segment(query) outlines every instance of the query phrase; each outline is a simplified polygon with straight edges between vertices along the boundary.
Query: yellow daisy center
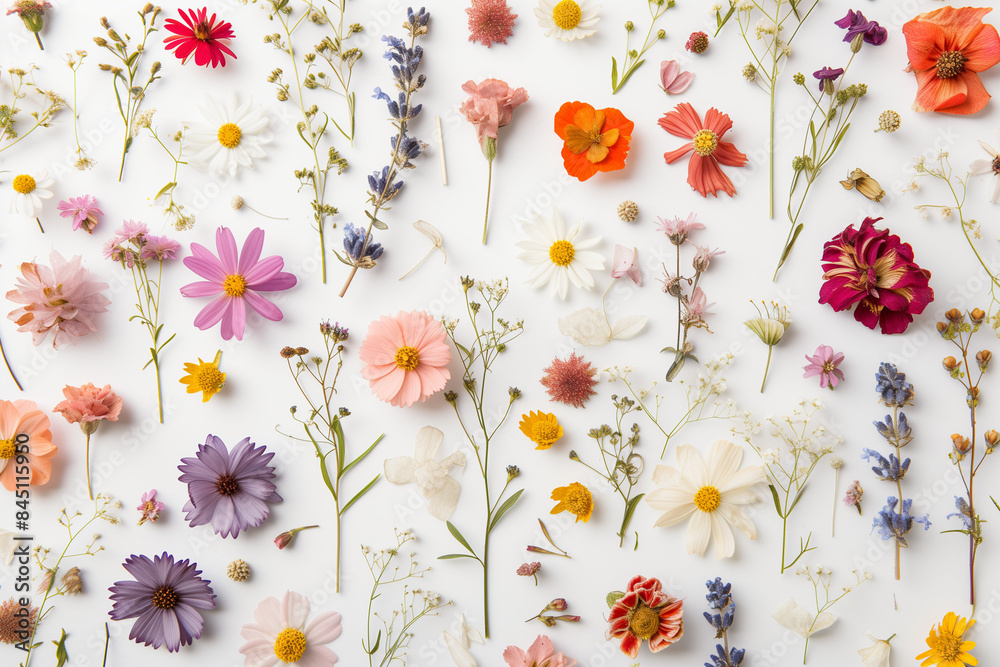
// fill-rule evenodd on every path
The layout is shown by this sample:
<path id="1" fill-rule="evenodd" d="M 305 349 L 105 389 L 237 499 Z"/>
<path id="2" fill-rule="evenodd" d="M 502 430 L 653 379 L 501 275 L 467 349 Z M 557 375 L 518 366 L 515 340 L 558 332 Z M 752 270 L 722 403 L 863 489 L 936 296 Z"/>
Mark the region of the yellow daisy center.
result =
<path id="1" fill-rule="evenodd" d="M 395 355 L 395 362 L 397 366 L 405 371 L 413 371 L 419 366 L 419 352 L 416 348 L 409 346 L 405 346 L 398 349 Z"/>
<path id="2" fill-rule="evenodd" d="M 226 148 L 232 149 L 239 145 L 241 139 L 242 133 L 241 129 L 235 124 L 231 123 L 226 123 L 219 128 L 217 136 L 219 143 Z"/>
<path id="3" fill-rule="evenodd" d="M 0 459 L 10 459 L 14 457 L 16 452 L 16 447 L 14 439 L 6 439 L 0 440 Z"/>
<path id="4" fill-rule="evenodd" d="M 718 136 L 710 130 L 706 129 L 701 129 L 693 137 L 693 143 L 695 152 L 702 156 L 707 156 L 712 154 L 716 149 L 718 145 Z"/>
<path id="5" fill-rule="evenodd" d="M 275 656 L 284 663 L 294 663 L 301 659 L 305 651 L 307 645 L 306 638 L 303 632 L 294 628 L 286 628 L 279 633 L 275 641 L 274 648 Z"/>
<path id="6" fill-rule="evenodd" d="M 648 640 L 658 631 L 660 622 L 660 616 L 658 612 L 644 604 L 640 603 L 636 608 L 628 612 L 627 618 L 629 631 L 635 636 L 642 640 Z"/>
<path id="7" fill-rule="evenodd" d="M 213 365 L 207 364 L 199 367 L 195 372 L 195 381 L 200 391 L 212 393 L 217 393 L 225 382 L 225 374 L 221 372 Z"/>
<path id="8" fill-rule="evenodd" d="M 721 495 L 717 488 L 713 486 L 703 486 L 695 494 L 693 501 L 698 510 L 708 513 L 713 512 L 719 507 L 721 500 Z"/>
<path id="9" fill-rule="evenodd" d="M 560 28 L 564 30 L 571 30 L 577 27 L 582 18 L 582 11 L 578 3 L 573 0 L 562 0 L 553 8 L 553 22 Z"/>
<path id="10" fill-rule="evenodd" d="M 584 488 L 577 488 L 573 487 L 567 493 L 564 502 L 571 513 L 578 516 L 585 516 L 590 511 L 592 500 L 588 491 Z"/>
<path id="11" fill-rule="evenodd" d="M 161 609 L 171 609 L 176 606 L 179 601 L 179 596 L 172 587 L 164 586 L 157 589 L 154 593 L 151 600 L 154 606 Z"/>
<path id="12" fill-rule="evenodd" d="M 962 641 L 960 637 L 948 632 L 942 632 L 938 639 L 937 650 L 944 662 L 956 660 L 961 652 L 961 647 Z"/>
<path id="13" fill-rule="evenodd" d="M 963 72 L 967 58 L 964 54 L 959 51 L 946 51 L 941 54 L 936 62 L 936 73 L 939 78 L 954 78 Z"/>
<path id="14" fill-rule="evenodd" d="M 557 240 L 550 246 L 549 253 L 550 260 L 556 265 L 562 267 L 568 266 L 573 261 L 575 254 L 575 249 L 572 243 L 566 240 Z"/>
<path id="15" fill-rule="evenodd" d="M 550 442 L 557 438 L 559 429 L 558 424 L 548 421 L 536 421 L 532 428 L 532 439 L 537 442 Z"/>
<path id="16" fill-rule="evenodd" d="M 36 187 L 36 180 L 30 175 L 26 174 L 22 174 L 14 177 L 12 184 L 14 190 L 21 194 L 30 194 Z"/>
<path id="17" fill-rule="evenodd" d="M 241 275 L 228 275 L 224 280 L 222 286 L 226 295 L 232 297 L 241 297 L 246 290 L 247 284 L 246 279 Z"/>

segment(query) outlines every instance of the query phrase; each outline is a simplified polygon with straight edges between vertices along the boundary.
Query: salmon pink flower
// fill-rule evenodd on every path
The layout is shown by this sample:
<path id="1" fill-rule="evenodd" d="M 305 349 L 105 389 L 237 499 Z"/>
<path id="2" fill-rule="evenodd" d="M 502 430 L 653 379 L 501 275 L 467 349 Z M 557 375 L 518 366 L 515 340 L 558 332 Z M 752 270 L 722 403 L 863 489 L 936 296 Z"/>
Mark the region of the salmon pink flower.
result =
<path id="1" fill-rule="evenodd" d="M 848 310 L 856 305 L 855 319 L 873 330 L 878 323 L 883 334 L 903 333 L 913 320 L 913 315 L 920 314 L 934 298 L 933 289 L 929 287 L 930 272 L 921 268 L 915 263 L 912 247 L 888 231 L 875 229 L 873 224 L 882 218 L 866 218 L 858 230 L 851 225 L 824 245 L 823 264 L 825 282 L 821 288 L 819 303 L 829 303 L 836 311 Z"/>
<path id="2" fill-rule="evenodd" d="M 242 251 L 238 252 L 234 236 L 230 229 L 221 226 L 216 232 L 217 257 L 199 243 L 191 243 L 192 255 L 183 259 L 185 266 L 206 280 L 188 284 L 181 288 L 181 294 L 190 297 L 215 297 L 195 318 L 194 325 L 204 331 L 221 322 L 221 333 L 224 340 L 229 340 L 235 336 L 239 340 L 243 339 L 246 323 L 246 305 L 268 320 L 279 321 L 284 317 L 281 310 L 269 300 L 261 296 L 260 292 L 272 292 L 290 289 L 297 281 L 294 275 L 281 271 L 285 262 L 280 256 L 270 256 L 260 260 L 264 239 L 264 231 L 259 228 L 252 230 L 244 243 Z"/>
<path id="3" fill-rule="evenodd" d="M 675 60 L 666 60 L 661 63 L 660 71 L 661 89 L 669 95 L 679 94 L 684 92 L 690 85 L 693 80 L 694 73 L 686 71 L 681 71 L 680 66 Z"/>
<path id="4" fill-rule="evenodd" d="M 567 360 L 554 359 L 550 365 L 544 369 L 544 375 L 541 382 L 552 400 L 576 407 L 582 407 L 590 398 L 597 393 L 593 388 L 599 381 L 595 376 L 599 373 L 590 363 L 574 352 Z"/>
<path id="5" fill-rule="evenodd" d="M 982 19 L 992 8 L 952 7 L 948 6 L 919 15 L 905 24 L 902 29 L 907 44 L 908 70 L 915 72 L 918 87 L 913 109 L 919 112 L 933 111 L 963 115 L 973 114 L 984 108 L 991 96 L 986 90 L 978 74 L 1000 63 L 1000 36 L 994 26 L 982 23 Z"/>
<path id="6" fill-rule="evenodd" d="M 50 420 L 32 401 L 22 400 L 12 401 L 0 400 L 0 483 L 9 491 L 14 492 L 16 486 L 15 471 L 22 464 L 17 462 L 17 454 L 26 454 L 28 471 L 17 472 L 21 482 L 26 478 L 29 485 L 42 485 L 49 481 L 53 458 L 59 449 L 51 442 Z"/>
<path id="7" fill-rule="evenodd" d="M 613 171 L 623 169 L 629 150 L 634 123 L 626 118 L 619 110 L 612 108 L 596 109 L 589 104 L 580 102 L 566 102 L 555 115 L 554 131 L 565 142 L 561 153 L 567 173 L 584 182 L 599 171 Z"/>
<path id="8" fill-rule="evenodd" d="M 210 63 L 213 68 L 226 65 L 226 54 L 236 60 L 236 56 L 227 45 L 229 40 L 235 36 L 231 23 L 222 21 L 216 22 L 216 14 L 212 14 L 211 18 L 207 18 L 207 7 L 199 10 L 190 9 L 186 12 L 182 9 L 177 9 L 184 22 L 173 19 L 167 19 L 164 24 L 165 29 L 174 34 L 165 38 L 164 43 L 166 50 L 175 50 L 175 55 L 185 63 L 194 54 L 196 65 L 207 67 Z"/>
<path id="9" fill-rule="evenodd" d="M 446 332 L 441 324 L 424 311 L 400 312 L 393 316 L 384 316 L 370 324 L 366 337 L 359 350 L 360 360 L 366 364 L 362 371 L 376 397 L 395 406 L 408 407 L 417 401 L 421 401 L 444 388 L 451 375 L 447 367 L 452 357 L 446 338 Z"/>
<path id="10" fill-rule="evenodd" d="M 514 22 L 518 15 L 512 12 L 506 0 L 472 0 L 471 6 L 465 9 L 468 16 L 468 27 L 470 34 L 468 41 L 481 43 L 489 48 L 495 43 L 505 44 L 508 37 L 512 36 Z"/>
<path id="11" fill-rule="evenodd" d="M 660 580 L 637 575 L 630 580 L 626 591 L 611 594 L 619 597 L 613 604 L 608 618 L 609 626 L 606 635 L 607 640 L 621 639 L 620 651 L 631 658 L 635 659 L 642 641 L 648 641 L 650 651 L 656 653 L 670 646 L 683 637 L 683 601 L 663 592 Z"/>
<path id="12" fill-rule="evenodd" d="M 689 143 L 676 150 L 664 153 L 666 164 L 671 164 L 690 152 L 695 151 L 689 161 L 687 183 L 705 197 L 711 194 L 716 197 L 719 190 L 725 191 L 732 198 L 736 193 L 735 186 L 719 167 L 720 163 L 727 166 L 742 167 L 747 163 L 747 156 L 737 150 L 733 143 L 722 141 L 722 137 L 730 130 L 733 124 L 729 116 L 710 107 L 703 123 L 699 115 L 689 103 L 681 103 L 672 111 L 666 113 L 658 122 L 663 129 L 675 136 L 690 139 Z"/>

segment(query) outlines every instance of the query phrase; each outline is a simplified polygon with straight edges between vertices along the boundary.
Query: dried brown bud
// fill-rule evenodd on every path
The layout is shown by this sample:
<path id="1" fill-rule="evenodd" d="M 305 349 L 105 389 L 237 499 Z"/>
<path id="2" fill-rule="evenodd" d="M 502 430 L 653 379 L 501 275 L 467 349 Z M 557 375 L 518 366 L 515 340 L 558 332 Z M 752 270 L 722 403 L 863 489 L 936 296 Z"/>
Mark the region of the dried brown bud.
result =
<path id="1" fill-rule="evenodd" d="M 955 370 L 959 365 L 959 363 L 954 356 L 947 356 L 941 361 L 945 369 L 950 371 Z"/>
<path id="2" fill-rule="evenodd" d="M 966 438 L 960 434 L 954 432 L 951 437 L 955 451 L 960 454 L 964 454 L 970 451 L 971 447 L 971 443 L 968 438 Z"/>
<path id="3" fill-rule="evenodd" d="M 302 347 L 298 347 L 295 349 L 295 353 L 299 356 L 304 356 L 308 354 L 309 352 L 308 348 Z"/>
<path id="4" fill-rule="evenodd" d="M 948 328 L 948 324 L 944 322 L 937 322 L 936 325 L 937 331 L 942 334 L 944 334 Z"/>
<path id="5" fill-rule="evenodd" d="M 976 359 L 979 365 L 981 371 L 985 372 L 989 365 L 992 355 L 992 353 L 988 350 L 980 350 L 976 355 Z"/>
<path id="6" fill-rule="evenodd" d="M 994 447 L 1000 439 L 1000 434 L 995 430 L 990 429 L 984 433 L 984 439 L 987 444 L 990 448 Z"/>
<path id="7" fill-rule="evenodd" d="M 985 320 L 986 314 L 982 309 L 978 308 L 974 308 L 970 314 L 970 318 L 974 324 L 980 324 Z"/>
<path id="8" fill-rule="evenodd" d="M 945 317 L 951 322 L 958 324 L 964 320 L 964 315 L 956 308 L 952 308 L 945 313 Z"/>
<path id="9" fill-rule="evenodd" d="M 80 575 L 80 569 L 75 566 L 68 570 L 61 578 L 61 582 L 66 594 L 73 595 L 79 594 L 82 590 L 82 581 Z"/>
<path id="10" fill-rule="evenodd" d="M 876 202 L 880 202 L 885 195 L 885 191 L 881 187 L 877 181 L 861 169 L 855 168 L 850 174 L 846 180 L 841 181 L 842 186 L 848 190 L 856 188 L 858 192 L 867 198 Z"/>

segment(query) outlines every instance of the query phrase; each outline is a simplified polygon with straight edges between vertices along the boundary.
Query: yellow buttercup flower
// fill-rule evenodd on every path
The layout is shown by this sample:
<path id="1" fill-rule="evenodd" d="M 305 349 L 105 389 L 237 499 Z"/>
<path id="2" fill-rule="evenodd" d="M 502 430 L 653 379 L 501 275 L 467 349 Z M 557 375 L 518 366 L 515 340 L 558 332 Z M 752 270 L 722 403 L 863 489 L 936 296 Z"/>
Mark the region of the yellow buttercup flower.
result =
<path id="1" fill-rule="evenodd" d="M 590 491 L 582 484 L 574 482 L 568 486 L 555 488 L 551 495 L 551 499 L 559 501 L 549 513 L 554 514 L 567 511 L 576 516 L 576 521 L 588 522 L 593 511 L 593 500 Z"/>
<path id="2" fill-rule="evenodd" d="M 563 429 L 554 414 L 532 411 L 528 414 L 522 415 L 519 427 L 522 433 L 535 443 L 537 450 L 544 450 L 549 448 L 563 436 Z"/>
<path id="3" fill-rule="evenodd" d="M 963 634 L 974 625 L 976 621 L 957 616 L 954 612 L 948 612 L 945 616 L 940 625 L 932 629 L 926 641 L 930 649 L 915 657 L 916 660 L 923 660 L 920 667 L 927 667 L 931 665 L 938 665 L 942 667 L 961 667 L 978 665 L 978 660 L 968 652 L 977 646 L 974 641 L 963 641 Z"/>
<path id="4" fill-rule="evenodd" d="M 203 402 L 207 402 L 217 393 L 221 390 L 225 383 L 226 374 L 219 371 L 219 363 L 221 359 L 221 350 L 219 350 L 210 364 L 199 358 L 197 364 L 191 363 L 184 363 L 184 369 L 188 374 L 180 379 L 180 383 L 188 385 L 187 393 L 203 392 Z"/>

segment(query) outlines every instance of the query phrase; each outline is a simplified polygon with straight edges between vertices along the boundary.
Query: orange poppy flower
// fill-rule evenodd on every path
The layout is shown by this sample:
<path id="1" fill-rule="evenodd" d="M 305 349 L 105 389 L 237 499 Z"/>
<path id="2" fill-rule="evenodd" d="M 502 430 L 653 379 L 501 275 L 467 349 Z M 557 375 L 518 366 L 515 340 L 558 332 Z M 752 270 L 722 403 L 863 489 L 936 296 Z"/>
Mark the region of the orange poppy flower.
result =
<path id="1" fill-rule="evenodd" d="M 981 18 L 993 10 L 989 8 L 962 8 L 944 7 L 931 12 L 920 14 L 903 26 L 910 68 L 916 75 L 918 87 L 913 109 L 919 112 L 933 111 L 964 115 L 976 113 L 986 105 L 991 96 L 986 90 L 978 74 L 1000 63 L 1000 36 L 994 26 L 983 23 Z"/>
<path id="2" fill-rule="evenodd" d="M 587 180 L 599 171 L 613 171 L 623 169 L 629 150 L 634 123 L 626 118 L 619 110 L 613 108 L 597 109 L 588 104 L 580 102 L 567 102 L 561 106 L 554 119 L 554 128 L 557 135 L 565 142 L 561 152 L 567 172 L 581 181 Z"/>
<path id="3" fill-rule="evenodd" d="M 52 464 L 51 460 L 58 448 L 51 442 L 50 422 L 47 415 L 38 409 L 34 402 L 25 400 L 9 401 L 0 399 L 0 483 L 9 491 L 15 491 L 17 478 L 27 477 L 28 485 L 39 485 L 47 483 L 50 477 Z M 26 465 L 17 458 L 22 454 L 26 455 L 29 473 L 17 469 Z"/>

